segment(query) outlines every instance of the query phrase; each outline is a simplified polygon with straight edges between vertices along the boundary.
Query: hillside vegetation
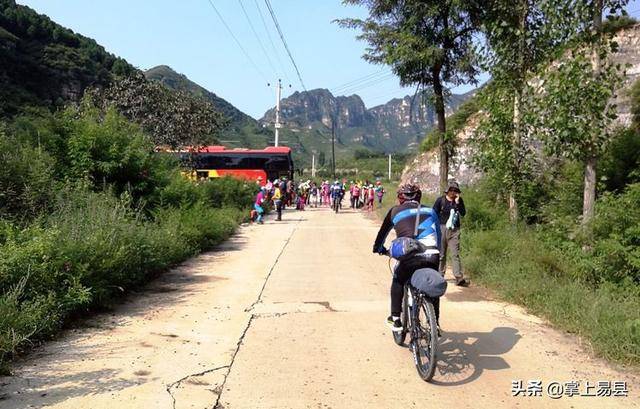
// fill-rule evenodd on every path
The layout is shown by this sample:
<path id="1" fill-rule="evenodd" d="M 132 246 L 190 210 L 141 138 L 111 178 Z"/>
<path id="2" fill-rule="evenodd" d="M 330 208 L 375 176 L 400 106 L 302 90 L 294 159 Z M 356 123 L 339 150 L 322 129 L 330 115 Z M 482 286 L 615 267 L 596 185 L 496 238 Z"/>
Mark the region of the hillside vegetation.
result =
<path id="1" fill-rule="evenodd" d="M 92 309 L 107 306 L 128 290 L 143 283 L 167 268 L 221 241 L 231 234 L 252 201 L 253 188 L 235 180 L 221 179 L 195 184 L 182 177 L 176 163 L 171 159 L 154 153 L 154 145 L 140 127 L 129 122 L 112 108 L 104 113 L 90 106 L 79 110 L 70 108 L 53 115 L 45 111 L 17 118 L 11 122 L 0 126 L 0 217 L 0 366 L 16 352 L 38 340 L 52 336 L 69 318 Z"/>
<path id="2" fill-rule="evenodd" d="M 467 160 L 484 171 L 483 182 L 465 191 L 468 213 L 463 237 L 464 265 L 475 281 L 494 290 L 498 296 L 521 305 L 565 330 L 582 336 L 597 354 L 618 362 L 635 365 L 640 365 L 640 253 L 640 96 L 640 80 L 629 89 L 620 88 L 624 74 L 613 66 L 595 82 L 583 71 L 592 65 L 577 55 L 578 62 L 559 60 L 557 71 L 541 69 L 537 74 L 546 79 L 544 89 L 528 90 L 523 145 L 516 149 L 518 162 L 512 162 L 514 129 L 509 119 L 513 114 L 513 92 L 505 83 L 488 84 L 474 101 L 474 110 L 482 110 L 479 126 L 470 142 L 475 152 Z M 594 171 L 598 176 L 593 217 L 584 216 L 585 160 L 595 153 L 598 158 Z M 622 98 L 630 100 L 632 120 L 628 127 L 614 122 L 618 113 L 607 102 Z M 585 123 L 586 129 L 575 119 L 567 119 L 564 114 L 589 116 L 584 106 L 591 106 L 599 119 L 608 118 L 606 130 L 597 131 L 597 124 L 590 120 Z M 518 207 L 516 217 L 504 199 L 512 192 Z M 455 127 L 466 111 L 462 109 L 452 121 Z M 625 26 L 616 22 L 616 29 Z"/>
<path id="3" fill-rule="evenodd" d="M 0 0 L 0 89 L 0 116 L 16 114 L 25 105 L 35 106 L 58 107 L 63 106 L 67 100 L 78 100 L 82 97 L 84 89 L 89 86 L 105 86 L 116 76 L 130 74 L 136 69 L 123 59 L 106 52 L 104 48 L 91 39 L 75 33 L 57 24 L 44 15 L 39 15 L 29 8 L 16 5 L 15 0 Z"/>
<path id="4" fill-rule="evenodd" d="M 176 146 L 199 143 L 215 143 L 222 128 L 228 121 L 205 96 L 195 96 L 145 79 L 141 73 L 123 60 L 108 53 L 94 41 L 71 31 L 11 0 L 0 0 L 0 206 L 0 371 L 6 371 L 8 362 L 18 353 L 40 341 L 51 337 L 75 316 L 110 305 L 125 293 L 179 262 L 226 239 L 245 216 L 252 201 L 254 187 L 232 179 L 221 179 L 195 184 L 183 178 L 177 163 L 169 157 L 154 152 L 157 145 Z"/>

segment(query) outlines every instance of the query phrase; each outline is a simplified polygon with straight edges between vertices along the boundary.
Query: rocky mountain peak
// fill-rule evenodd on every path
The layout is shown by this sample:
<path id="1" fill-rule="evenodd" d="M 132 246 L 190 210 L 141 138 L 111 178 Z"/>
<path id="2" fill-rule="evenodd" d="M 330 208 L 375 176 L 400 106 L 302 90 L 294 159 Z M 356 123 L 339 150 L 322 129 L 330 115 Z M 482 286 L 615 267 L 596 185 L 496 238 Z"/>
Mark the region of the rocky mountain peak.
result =
<path id="1" fill-rule="evenodd" d="M 294 93 L 281 101 L 281 121 L 285 122 L 288 129 L 317 129 L 324 132 L 329 131 L 334 119 L 340 143 L 363 145 L 375 150 L 395 152 L 396 151 L 405 151 L 418 143 L 433 125 L 435 120 L 432 108 L 423 102 L 420 96 L 408 96 L 393 99 L 384 104 L 368 109 L 358 94 L 347 96 L 334 96 L 328 89 L 315 89 L 307 91 Z M 452 110 L 472 94 L 452 95 L 448 109 Z M 268 110 L 260 121 L 264 124 L 274 123 L 275 117 L 275 108 Z"/>

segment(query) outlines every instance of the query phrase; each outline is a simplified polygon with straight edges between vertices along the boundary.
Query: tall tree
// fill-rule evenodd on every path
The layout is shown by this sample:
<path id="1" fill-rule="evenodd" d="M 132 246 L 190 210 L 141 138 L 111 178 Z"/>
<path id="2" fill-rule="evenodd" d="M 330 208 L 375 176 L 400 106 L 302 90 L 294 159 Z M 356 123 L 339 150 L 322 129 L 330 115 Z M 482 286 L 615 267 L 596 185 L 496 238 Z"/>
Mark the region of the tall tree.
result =
<path id="1" fill-rule="evenodd" d="M 367 19 L 344 19 L 338 21 L 342 26 L 362 30 L 359 39 L 368 42 L 369 46 L 364 57 L 367 61 L 391 66 L 392 70 L 400 79 L 401 86 L 415 86 L 420 91 L 429 89 L 432 95 L 437 122 L 440 163 L 439 179 L 440 189 L 445 191 L 448 179 L 448 152 L 446 138 L 446 122 L 445 109 L 448 92 L 447 85 L 455 86 L 466 83 L 475 83 L 478 72 L 473 44 L 473 35 L 478 29 L 479 8 L 477 1 L 451 0 L 342 0 L 346 4 L 366 6 L 370 12 Z"/>
<path id="2" fill-rule="evenodd" d="M 188 146 L 194 146 L 216 142 L 216 134 L 228 123 L 223 115 L 215 109 L 210 102 L 202 98 L 193 96 L 183 91 L 170 90 L 158 82 L 147 80 L 141 72 L 136 74 L 116 80 L 110 87 L 102 89 L 91 89 L 86 93 L 90 101 L 98 107 L 106 111 L 111 106 L 130 120 L 140 124 L 145 131 L 151 135 L 156 145 L 164 145 L 174 148 Z"/>
<path id="3" fill-rule="evenodd" d="M 567 38 L 561 23 L 563 20 L 556 17 L 569 13 L 565 5 L 553 0 L 486 0 L 484 4 L 483 24 L 486 44 L 482 49 L 483 63 L 492 76 L 492 86 L 509 90 L 512 108 L 507 111 L 493 103 L 489 106 L 501 110 L 497 115 L 503 117 L 506 111 L 511 117 L 511 126 L 506 128 L 504 123 L 494 132 L 511 132 L 510 137 L 501 138 L 502 143 L 506 142 L 511 146 L 504 146 L 502 150 L 511 152 L 510 176 L 508 181 L 509 213 L 512 221 L 518 220 L 518 187 L 524 175 L 523 162 L 527 148 L 523 143 L 526 126 L 524 119 L 530 109 L 525 99 L 528 93 L 528 81 L 541 65 L 548 61 L 557 46 Z M 492 115 L 490 108 L 488 114 Z"/>
<path id="4" fill-rule="evenodd" d="M 580 0 L 576 6 L 577 15 L 582 17 L 576 26 L 584 28 L 576 33 L 576 40 L 560 58 L 542 74 L 542 88 L 538 94 L 536 119 L 538 123 L 538 133 L 543 137 L 546 147 L 552 154 L 584 162 L 584 173 L 582 222 L 586 225 L 593 218 L 597 186 L 596 169 L 598 159 L 614 132 L 612 125 L 617 115 L 614 100 L 616 90 L 621 85 L 622 75 L 622 67 L 612 62 L 609 55 L 616 50 L 617 44 L 602 32 L 602 15 L 605 10 L 612 14 L 620 12 L 627 0 Z"/>

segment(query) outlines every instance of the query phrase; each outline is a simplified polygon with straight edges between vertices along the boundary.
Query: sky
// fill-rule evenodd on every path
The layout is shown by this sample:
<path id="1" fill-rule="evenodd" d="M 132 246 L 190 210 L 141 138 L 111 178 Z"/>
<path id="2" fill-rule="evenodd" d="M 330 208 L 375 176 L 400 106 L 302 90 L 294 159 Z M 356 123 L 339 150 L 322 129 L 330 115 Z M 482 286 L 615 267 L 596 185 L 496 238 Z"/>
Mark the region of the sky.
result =
<path id="1" fill-rule="evenodd" d="M 73 31 L 94 39 L 111 53 L 123 57 L 131 64 L 141 69 L 148 69 L 158 65 L 167 65 L 207 89 L 224 98 L 244 112 L 256 118 L 275 105 L 275 84 L 278 77 L 283 79 L 283 97 L 303 89 L 279 37 L 263 0 L 211 0 L 242 47 L 237 44 L 216 13 L 208 0 L 120 0 L 98 1 L 76 0 L 18 0 L 18 3 L 26 5 Z M 389 68 L 370 64 L 362 59 L 366 44 L 355 39 L 357 31 L 339 27 L 332 20 L 347 17 L 366 17 L 366 9 L 342 5 L 341 0 L 271 0 L 273 9 L 300 73 L 306 89 L 323 88 L 337 91 L 336 95 L 356 93 L 362 97 L 367 107 L 382 104 L 395 97 L 400 97 L 412 93 L 413 89 L 401 89 L 397 77 L 385 72 Z M 239 4 L 243 5 L 260 40 L 256 38 Z M 269 30 L 268 37 L 258 10 L 258 5 Z M 472 87 L 461 87 L 455 91 L 465 92 Z M 370 80 L 355 81 L 371 74 Z M 253 64 L 248 59 L 242 49 L 246 51 Z M 350 83 L 351 87 L 337 88 Z M 267 60 L 263 47 L 270 56 Z"/>
<path id="2" fill-rule="evenodd" d="M 62 25 L 95 40 L 110 52 L 124 58 L 133 65 L 145 70 L 158 65 L 167 65 L 200 85 L 225 99 L 244 112 L 256 118 L 275 105 L 275 83 L 279 77 L 283 82 L 283 97 L 303 89 L 275 28 L 264 0 L 120 0 L 98 1 L 76 0 L 18 0 Z M 382 104 L 393 98 L 411 94 L 414 90 L 400 87 L 397 77 L 387 73 L 389 68 L 370 64 L 362 59 L 367 44 L 356 39 L 357 31 L 339 27 L 333 20 L 346 17 L 367 17 L 365 8 L 343 5 L 340 0 L 270 0 L 273 10 L 307 89 L 328 88 L 336 95 L 359 94 L 367 107 Z M 627 8 L 632 16 L 640 17 L 640 0 L 631 0 Z M 474 86 L 461 86 L 451 91 L 463 93 Z M 253 32 L 241 5 L 246 12 L 258 36 Z M 488 76 L 482 75 L 481 82 Z"/>

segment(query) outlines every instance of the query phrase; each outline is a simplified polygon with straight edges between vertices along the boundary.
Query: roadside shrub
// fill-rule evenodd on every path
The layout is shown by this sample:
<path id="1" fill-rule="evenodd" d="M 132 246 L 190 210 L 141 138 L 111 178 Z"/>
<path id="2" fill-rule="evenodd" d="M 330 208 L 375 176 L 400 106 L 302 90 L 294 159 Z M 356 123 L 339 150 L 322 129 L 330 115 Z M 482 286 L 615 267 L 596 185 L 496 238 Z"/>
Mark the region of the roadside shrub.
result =
<path id="1" fill-rule="evenodd" d="M 474 230 L 485 230 L 492 229 L 505 222 L 506 218 L 506 209 L 488 194 L 478 189 L 473 189 L 469 188 L 464 190 L 463 196 L 467 213 L 463 221 L 465 229 Z"/>
<path id="2" fill-rule="evenodd" d="M 174 207 L 187 206 L 197 203 L 201 203 L 216 208 L 228 207 L 245 208 L 250 207 L 257 192 L 257 188 L 255 185 L 229 177 L 211 179 L 195 183 L 187 179 L 176 173 L 165 188 L 160 192 L 159 199 L 160 206 L 168 207 Z"/>
<path id="3" fill-rule="evenodd" d="M 79 113 L 79 118 L 72 122 L 71 132 L 68 141 L 68 154 L 70 165 L 68 177 L 72 179 L 88 179 L 96 188 L 100 189 L 107 185 L 112 187 L 117 194 L 126 190 L 136 197 L 143 196 L 152 192 L 154 187 L 150 180 L 150 175 L 156 156 L 153 151 L 153 145 L 150 139 L 144 135 L 139 127 L 129 122 L 112 108 L 102 115 L 96 110 L 88 108 Z M 65 115 L 71 115 L 74 111 L 69 111 Z"/>
<path id="4" fill-rule="evenodd" d="M 172 207 L 158 210 L 154 220 L 147 220 L 141 210 L 132 206 L 132 198 L 126 193 L 117 198 L 110 192 L 93 192 L 76 188 L 69 188 L 60 194 L 56 208 L 50 215 L 20 231 L 5 223 L 0 244 L 0 363 L 16 349 L 32 340 L 45 338 L 57 331 L 69 316 L 89 309 L 108 305 L 124 292 L 147 281 L 150 277 L 200 251 L 212 247 L 230 236 L 245 213 L 239 208 L 214 208 L 200 201 L 186 207 Z"/>
<path id="5" fill-rule="evenodd" d="M 640 133 L 637 122 L 633 127 L 621 130 L 615 135 L 612 140 L 599 163 L 598 170 L 606 190 L 616 192 L 622 192 L 628 184 L 640 182 Z M 636 91 L 640 94 L 640 88 Z M 639 87 L 634 86 L 634 89 Z"/>
<path id="6" fill-rule="evenodd" d="M 219 243 L 230 236 L 252 203 L 255 185 L 227 178 L 195 183 L 182 177 L 176 161 L 168 155 L 155 154 L 150 140 L 140 129 L 112 110 L 101 113 L 90 106 L 53 113 L 34 111 L 16 119 L 10 126 L 0 125 L 0 281 L 0 371 L 6 370 L 6 363 L 15 352 L 35 341 L 50 337 L 71 317 L 94 308 L 107 306 L 128 290 L 140 285 L 167 268 Z"/>
<path id="7" fill-rule="evenodd" d="M 16 138 L 10 136 L 0 127 L 0 170 L 0 217 L 18 218 L 27 219 L 47 209 L 52 198 L 56 184 L 52 177 L 53 169 L 51 156 L 46 152 L 28 145 L 21 144 Z"/>
<path id="8" fill-rule="evenodd" d="M 589 341 L 596 352 L 605 358 L 625 363 L 640 364 L 640 311 L 637 307 L 640 296 L 640 286 L 634 284 L 630 278 L 623 279 L 616 283 L 607 281 L 596 287 L 575 276 L 575 259 L 566 256 L 566 250 L 546 244 L 529 228 L 503 227 L 495 230 L 469 232 L 463 235 L 463 253 L 465 270 L 477 282 L 493 289 L 504 299 L 525 306 L 531 313 L 541 316 L 568 331 L 582 336 Z"/>

